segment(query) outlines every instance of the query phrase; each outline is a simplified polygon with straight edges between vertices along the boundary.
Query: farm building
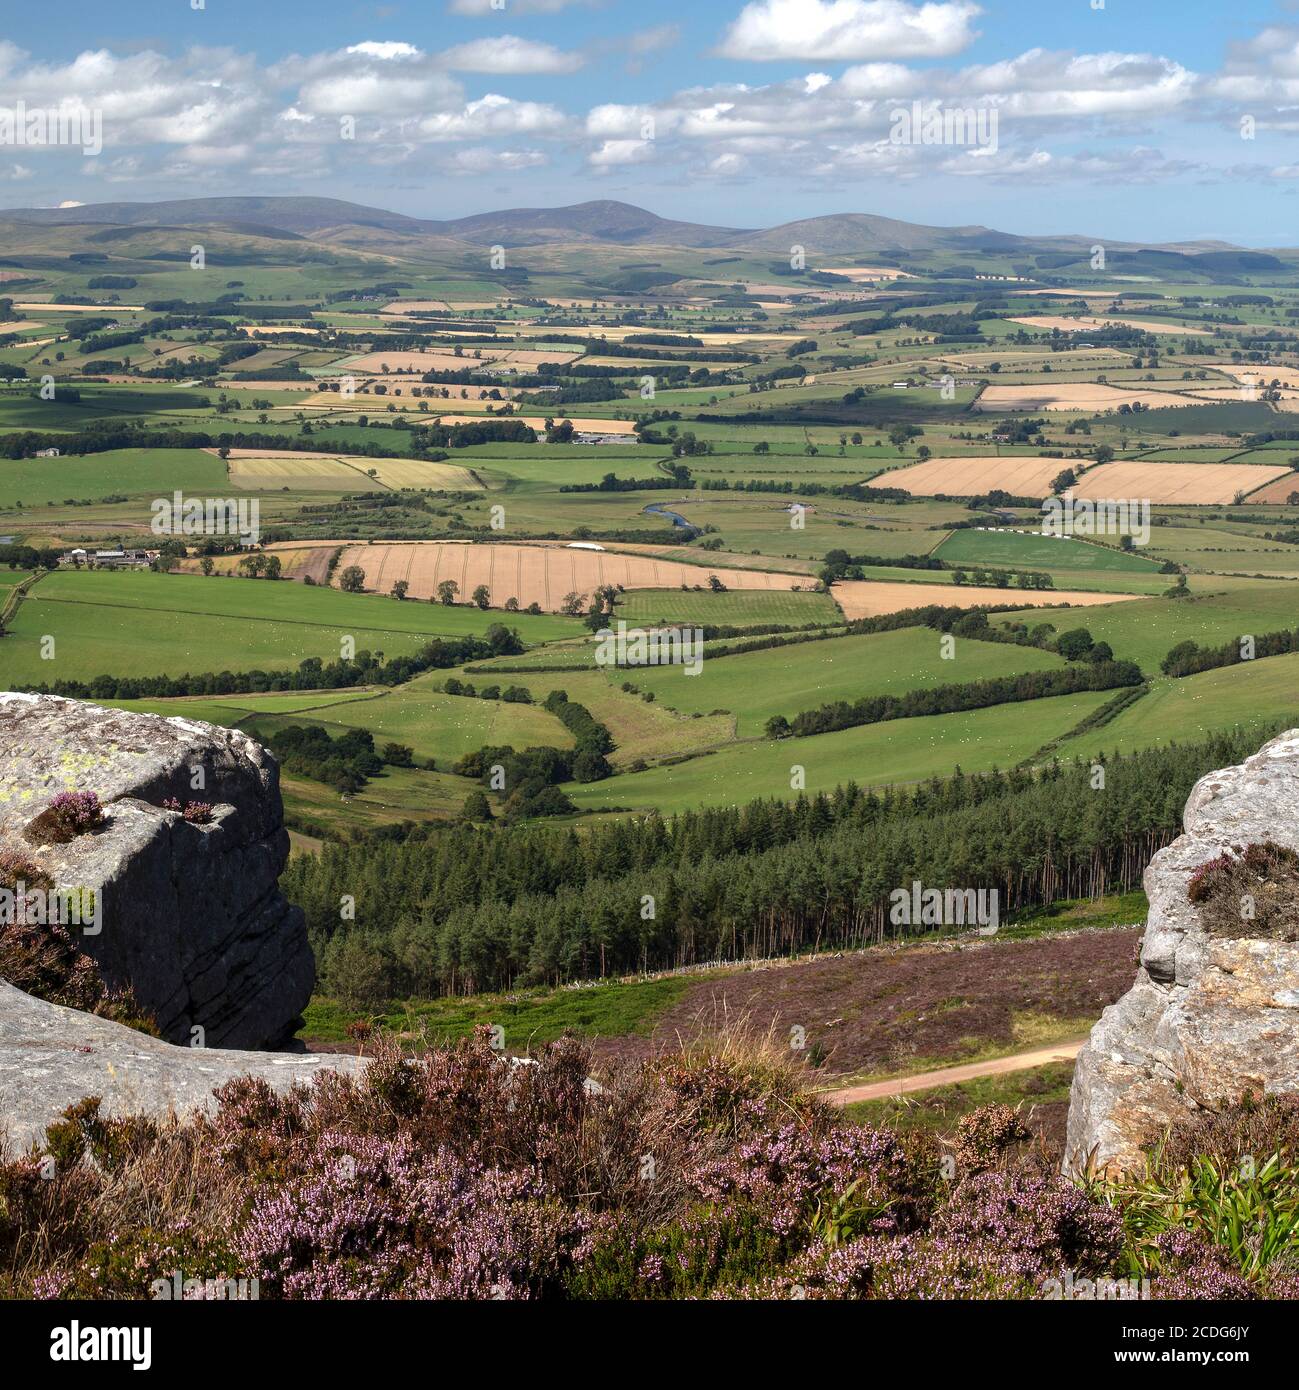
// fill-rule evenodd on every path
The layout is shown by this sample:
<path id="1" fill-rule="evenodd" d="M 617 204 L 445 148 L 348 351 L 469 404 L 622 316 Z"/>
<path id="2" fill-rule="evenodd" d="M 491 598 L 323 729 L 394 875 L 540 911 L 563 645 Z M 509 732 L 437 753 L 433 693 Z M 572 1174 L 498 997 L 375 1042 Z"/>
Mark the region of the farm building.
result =
<path id="1" fill-rule="evenodd" d="M 60 457 L 60 450 L 57 448 L 50 448 L 37 451 L 35 457 L 42 458 L 55 458 Z"/>
<path id="2" fill-rule="evenodd" d="M 159 552 L 133 549 L 116 549 L 112 550 L 98 550 L 90 554 L 83 550 L 74 550 L 62 557 L 60 562 L 93 564 L 96 568 L 119 569 L 148 567 L 157 556 Z"/>

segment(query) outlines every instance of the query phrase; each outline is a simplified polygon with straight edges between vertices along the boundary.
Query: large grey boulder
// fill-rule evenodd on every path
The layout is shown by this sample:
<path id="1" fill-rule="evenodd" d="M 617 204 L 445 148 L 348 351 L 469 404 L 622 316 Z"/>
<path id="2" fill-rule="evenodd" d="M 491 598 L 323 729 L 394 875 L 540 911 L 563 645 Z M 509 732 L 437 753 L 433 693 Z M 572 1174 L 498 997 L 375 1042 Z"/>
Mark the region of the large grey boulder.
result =
<path id="1" fill-rule="evenodd" d="M 1105 1011 L 1078 1057 L 1072 1089 L 1065 1159 L 1065 1171 L 1080 1172 L 1090 1161 L 1112 1173 L 1141 1167 L 1143 1146 L 1155 1141 L 1170 1123 L 1199 1109 L 1214 1111 L 1250 1093 L 1299 1091 L 1299 943 L 1265 935 L 1245 921 L 1228 933 L 1187 895 L 1194 871 L 1225 854 L 1237 859 L 1239 850 L 1268 843 L 1299 852 L 1299 729 L 1275 738 L 1241 765 L 1208 774 L 1195 785 L 1184 811 L 1184 834 L 1153 857 L 1143 879 L 1150 906 L 1136 981 L 1129 993 Z"/>
<path id="2" fill-rule="evenodd" d="M 277 880 L 289 854 L 275 760 L 245 734 L 196 721 L 121 712 L 58 697 L 0 693 L 0 847 L 21 848 L 59 887 L 91 889 L 102 911 L 98 934 L 73 933 L 112 987 L 129 986 L 169 1041 L 213 1047 L 275 1048 L 291 1039 L 314 984 L 314 963 L 301 913 L 280 894 Z M 46 844 L 38 818 L 58 792 L 95 791 L 108 813 L 104 827 L 63 844 Z M 211 823 L 195 825 L 162 805 L 167 799 L 211 803 Z"/>
<path id="3" fill-rule="evenodd" d="M 249 1075 L 263 1079 L 280 1092 L 326 1069 L 353 1073 L 366 1065 L 362 1059 L 347 1055 L 271 1053 L 176 1046 L 99 1017 L 38 1000 L 0 980 L 0 1136 L 15 1156 L 43 1138 L 45 1130 L 69 1106 L 92 1094 L 102 1098 L 100 1113 L 107 1118 L 143 1113 L 161 1118 L 173 1113 L 180 1116 L 211 1107 L 213 1089 L 234 1078 Z"/>

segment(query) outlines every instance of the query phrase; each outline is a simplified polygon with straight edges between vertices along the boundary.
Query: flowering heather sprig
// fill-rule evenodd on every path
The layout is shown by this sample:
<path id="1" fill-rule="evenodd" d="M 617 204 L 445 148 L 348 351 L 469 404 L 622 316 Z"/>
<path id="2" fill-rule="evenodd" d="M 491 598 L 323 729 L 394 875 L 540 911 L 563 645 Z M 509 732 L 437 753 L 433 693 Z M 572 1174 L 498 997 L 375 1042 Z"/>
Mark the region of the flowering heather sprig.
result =
<path id="1" fill-rule="evenodd" d="M 181 814 L 186 822 L 194 824 L 206 824 L 211 821 L 213 809 L 212 804 L 195 801 L 188 801 L 183 804 L 176 798 L 169 798 L 162 801 L 163 808 L 173 812 Z"/>
<path id="2" fill-rule="evenodd" d="M 65 843 L 100 826 L 104 820 L 104 812 L 97 793 L 90 791 L 58 793 L 51 801 L 40 819 L 58 842 Z"/>
<path id="3" fill-rule="evenodd" d="M 1210 894 L 1214 885 L 1222 874 L 1230 871 L 1236 863 L 1235 858 L 1226 852 L 1199 865 L 1189 876 L 1187 893 L 1190 901 L 1197 904 L 1205 900 Z"/>

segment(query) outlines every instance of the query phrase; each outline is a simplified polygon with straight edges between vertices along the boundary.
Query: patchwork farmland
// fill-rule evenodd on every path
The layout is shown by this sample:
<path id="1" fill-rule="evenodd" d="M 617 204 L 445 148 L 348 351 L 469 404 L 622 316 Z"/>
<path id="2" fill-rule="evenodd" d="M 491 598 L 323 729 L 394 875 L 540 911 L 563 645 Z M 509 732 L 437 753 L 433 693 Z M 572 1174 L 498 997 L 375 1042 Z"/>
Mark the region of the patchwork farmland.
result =
<path id="1" fill-rule="evenodd" d="M 570 254 L 545 245 L 526 257 L 526 289 L 469 272 L 458 252 L 379 271 L 327 265 L 305 279 L 288 267 L 221 268 L 254 297 L 180 328 L 146 308 L 112 306 L 132 339 L 106 357 L 77 325 L 94 320 L 90 274 L 42 270 L 43 293 L 14 303 L 0 357 L 15 373 L 0 387 L 0 654 L 9 685 L 240 728 L 282 759 L 293 894 L 306 913 L 321 973 L 312 1018 L 410 1017 L 474 994 L 748 956 L 848 950 L 892 933 L 878 902 L 883 845 L 940 842 L 953 850 L 935 873 L 1028 885 L 1042 838 L 1105 858 L 1105 835 L 1129 836 L 1094 884 L 1054 860 L 1016 909 L 1053 914 L 1057 897 L 1135 893 L 1150 851 L 1175 831 L 1181 793 L 1166 789 L 1282 724 L 1296 724 L 1299 440 L 1291 429 L 1299 356 L 1287 311 L 1291 289 L 1251 283 L 1272 307 L 1227 304 L 1241 289 L 1208 283 L 1187 294 L 1171 282 L 1132 298 L 1124 282 L 1085 278 L 1061 289 L 1028 278 L 961 284 L 946 257 L 912 252 L 904 270 L 871 255 L 817 257 L 807 276 L 683 247 L 648 294 L 609 284 L 628 271 L 627 249 Z M 158 501 L 184 496 L 257 502 L 261 540 L 153 528 Z M 1048 499 L 1146 501 L 1150 527 L 1042 535 Z M 1133 792 L 1097 817 L 1089 786 L 1099 760 L 1122 789 L 1132 759 L 1152 762 L 1157 796 Z M 619 895 L 640 885 L 626 846 L 678 877 L 654 894 L 661 910 L 653 932 Z M 1087 1031 L 1078 1017 L 1003 1019 L 988 1033 L 999 1047 Z M 957 822 L 962 796 L 1025 800 L 1011 828 Z M 379 887 L 359 895 L 356 926 L 339 932 L 333 867 Z M 190 293 L 164 258 L 129 302 L 147 305 Z M 552 845 L 592 854 L 590 882 L 571 884 L 551 866 Z M 508 903 L 479 849 L 496 845 L 520 868 Z M 885 1029 L 890 1059 L 928 1024 L 905 1020 Z M 657 858 L 678 834 L 699 837 L 668 871 Z M 848 1067 L 877 1054 L 857 1036 L 840 1053 Z M 983 1018 L 983 1004 L 947 1001 L 952 1018 Z M 276 323 L 270 309 L 291 303 L 304 317 Z M 1254 362 L 1260 332 L 1284 335 Z M 68 255 L 97 253 L 63 231 Z M 598 635 L 622 622 L 626 647 Z M 55 398 L 42 400 L 35 382 L 50 375 Z"/>

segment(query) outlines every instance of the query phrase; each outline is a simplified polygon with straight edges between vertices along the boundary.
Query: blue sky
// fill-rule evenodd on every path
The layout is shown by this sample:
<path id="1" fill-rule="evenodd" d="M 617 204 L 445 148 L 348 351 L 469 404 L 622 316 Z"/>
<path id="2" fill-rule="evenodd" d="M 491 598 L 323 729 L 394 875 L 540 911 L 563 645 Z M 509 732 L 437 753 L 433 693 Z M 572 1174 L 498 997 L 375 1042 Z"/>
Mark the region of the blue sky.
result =
<path id="1" fill-rule="evenodd" d="M 139 0 L 56 0 L 56 7 L 10 7 L 0 31 L 0 107 L 79 107 L 102 118 L 103 153 L 0 136 L 0 206 L 246 193 L 328 194 L 435 218 L 500 208 L 618 197 L 682 219 L 755 227 L 829 212 L 860 211 L 946 225 L 978 222 L 1016 232 L 1077 232 L 1150 241 L 1214 238 L 1252 245 L 1299 245 L 1299 5 L 1287 0 L 1103 0 L 860 0 L 493 0 L 394 0 L 376 5 L 324 0 Z M 957 110 L 984 116 L 983 139 L 900 137 L 897 113 L 918 110 L 930 117 Z"/>

